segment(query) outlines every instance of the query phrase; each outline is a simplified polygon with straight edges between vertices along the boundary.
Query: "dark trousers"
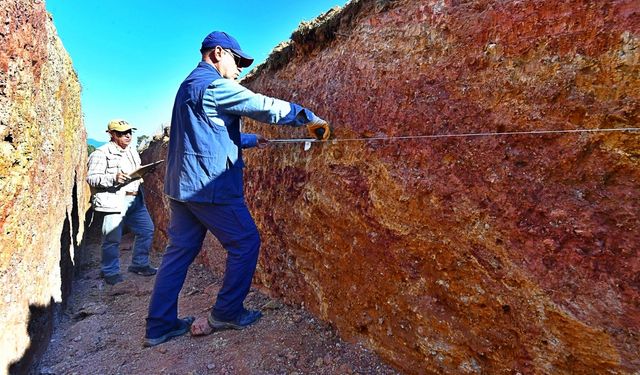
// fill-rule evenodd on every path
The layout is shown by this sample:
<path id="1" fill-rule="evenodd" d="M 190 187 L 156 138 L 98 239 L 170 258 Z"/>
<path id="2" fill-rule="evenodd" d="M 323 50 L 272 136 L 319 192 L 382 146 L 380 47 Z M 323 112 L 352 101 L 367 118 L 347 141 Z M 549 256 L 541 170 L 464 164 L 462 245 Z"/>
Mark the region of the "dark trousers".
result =
<path id="1" fill-rule="evenodd" d="M 132 259 L 131 264 L 135 266 L 144 266 L 149 265 L 149 253 L 152 242 L 154 231 L 154 225 L 146 207 L 142 195 L 140 194 L 134 196 L 124 196 L 124 204 L 126 211 L 122 213 L 103 213 L 102 236 L 103 240 L 102 245 L 101 270 L 104 276 L 110 276 L 120 273 L 119 250 L 123 229 L 125 225 L 135 234 Z"/>
<path id="2" fill-rule="evenodd" d="M 259 233 L 251 215 L 244 202 L 221 205 L 170 200 L 170 222 L 168 232 L 169 242 L 156 277 L 154 288 L 151 297 L 146 327 L 146 338 L 158 338 L 174 328 L 177 323 L 178 296 L 185 280 L 188 268 L 200 251 L 207 230 L 211 231 L 227 251 L 226 267 L 222 286 L 219 292 L 212 312 L 218 319 L 233 320 L 243 312 L 243 302 L 249 291 L 256 267 L 260 245 Z"/>

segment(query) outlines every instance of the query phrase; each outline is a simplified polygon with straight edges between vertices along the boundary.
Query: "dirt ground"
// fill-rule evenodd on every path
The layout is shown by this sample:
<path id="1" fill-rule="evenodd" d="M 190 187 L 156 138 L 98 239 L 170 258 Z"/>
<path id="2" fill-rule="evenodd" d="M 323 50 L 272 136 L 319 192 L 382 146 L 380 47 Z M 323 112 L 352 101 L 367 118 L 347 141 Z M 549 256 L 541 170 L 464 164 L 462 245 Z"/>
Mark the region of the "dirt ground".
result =
<path id="1" fill-rule="evenodd" d="M 94 238 L 86 247 L 80 275 L 74 282 L 74 292 L 52 338 L 48 349 L 40 363 L 40 374 L 251 374 L 400 374 L 396 370 L 383 363 L 378 356 L 360 345 L 342 341 L 331 326 L 320 321 L 304 310 L 285 305 L 253 288 L 245 302 L 246 308 L 263 310 L 264 317 L 255 325 L 241 331 L 219 331 L 206 336 L 184 335 L 152 348 L 143 348 L 144 324 L 149 300 L 155 277 L 145 277 L 126 272 L 131 256 L 131 239 L 127 236 L 123 242 L 121 253 L 121 267 L 125 281 L 114 286 L 104 283 L 99 274 L 99 245 Z M 206 317 L 221 284 L 221 275 L 215 275 L 202 265 L 193 263 L 179 300 L 179 316 Z M 161 257 L 157 253 L 152 258 L 152 264 L 159 265 Z"/>

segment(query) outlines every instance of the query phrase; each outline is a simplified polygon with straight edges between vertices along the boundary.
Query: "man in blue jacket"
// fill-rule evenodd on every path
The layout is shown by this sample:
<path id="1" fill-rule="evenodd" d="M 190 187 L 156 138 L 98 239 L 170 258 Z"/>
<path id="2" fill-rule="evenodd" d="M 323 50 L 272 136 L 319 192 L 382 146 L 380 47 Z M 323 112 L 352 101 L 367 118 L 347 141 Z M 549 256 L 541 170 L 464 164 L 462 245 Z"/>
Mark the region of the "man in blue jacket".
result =
<path id="1" fill-rule="evenodd" d="M 212 232 L 228 252 L 223 283 L 208 319 L 209 325 L 214 329 L 242 329 L 256 322 L 262 315 L 260 311 L 251 311 L 244 308 L 243 302 L 249 291 L 257 262 L 260 243 L 259 233 L 244 200 L 242 174 L 243 163 L 242 148 L 265 145 L 268 141 L 258 134 L 243 134 L 240 130 L 240 117 L 246 116 L 264 123 L 298 126 L 306 125 L 312 136 L 327 140 L 331 134 L 329 124 L 310 111 L 296 104 L 254 93 L 236 82 L 242 68 L 250 66 L 254 60 L 241 49 L 236 39 L 224 32 L 214 31 L 203 40 L 201 50 L 202 60 L 179 87 L 173 107 L 164 191 L 170 199 L 170 221 L 168 231 L 168 244 L 156 277 L 149 308 L 144 346 L 153 346 L 187 333 L 194 317 L 179 319 L 177 315 L 178 296 L 184 282 L 188 268 L 199 252 L 207 230 Z"/>

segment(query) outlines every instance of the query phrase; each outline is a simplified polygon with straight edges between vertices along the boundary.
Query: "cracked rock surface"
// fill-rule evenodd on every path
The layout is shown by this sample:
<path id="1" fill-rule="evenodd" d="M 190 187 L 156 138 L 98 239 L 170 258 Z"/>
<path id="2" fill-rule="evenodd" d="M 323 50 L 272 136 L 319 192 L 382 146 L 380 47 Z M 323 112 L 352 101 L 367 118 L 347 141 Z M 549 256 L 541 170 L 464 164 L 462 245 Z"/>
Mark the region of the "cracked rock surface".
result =
<path id="1" fill-rule="evenodd" d="M 407 373 L 549 373 L 632 372 L 640 370 L 640 136 L 636 133 L 613 133 L 360 141 L 340 142 L 345 139 L 472 133 L 638 127 L 640 116 L 640 9 L 638 1 L 442 1 L 353 1 L 340 10 L 330 12 L 318 22 L 306 23 L 243 83 L 254 91 L 300 103 L 332 123 L 336 140 L 303 150 L 301 145 L 274 145 L 264 150 L 246 150 L 245 194 L 264 240 L 256 279 L 274 295 L 309 308 L 317 317 L 336 326 L 342 338 L 355 338 Z M 306 129 L 268 126 L 246 120 L 244 130 L 275 138 L 307 138 Z M 222 251 L 212 242 L 204 255 L 214 260 Z M 162 158 L 163 144 L 151 149 L 152 159 Z M 167 215 L 160 200 L 154 215 Z M 148 185 L 147 189 L 161 193 L 161 186 Z"/>

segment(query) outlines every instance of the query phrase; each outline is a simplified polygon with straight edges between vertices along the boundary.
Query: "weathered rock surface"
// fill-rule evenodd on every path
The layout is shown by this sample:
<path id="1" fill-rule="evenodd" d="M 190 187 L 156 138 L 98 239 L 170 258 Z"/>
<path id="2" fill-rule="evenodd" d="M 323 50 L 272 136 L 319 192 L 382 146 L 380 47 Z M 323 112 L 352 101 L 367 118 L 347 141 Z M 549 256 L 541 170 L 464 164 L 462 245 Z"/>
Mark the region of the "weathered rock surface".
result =
<path id="1" fill-rule="evenodd" d="M 0 4 L 0 275 L 1 294 L 0 309 L 3 324 L 0 333 L 0 372 L 5 373 L 13 361 L 11 372 L 25 373 L 30 365 L 28 357 L 38 353 L 47 342 L 50 334 L 52 308 L 69 290 L 71 263 L 82 235 L 82 225 L 88 201 L 88 191 L 86 187 L 86 133 L 83 126 L 80 105 L 80 86 L 71 62 L 60 41 L 42 1 L 4 0 Z"/>
<path id="2" fill-rule="evenodd" d="M 558 1 L 370 1 L 355 1 L 294 33 L 291 44 L 280 46 L 269 61 L 244 80 L 253 91 L 302 103 L 332 123 L 338 140 L 303 151 L 301 146 L 284 145 L 246 152 L 246 197 L 261 231 L 263 245 L 257 280 L 291 303 L 303 303 L 322 318 L 333 323 L 345 337 L 363 341 L 406 373 L 629 373 L 640 370 L 640 188 L 640 134 L 616 133 L 339 142 L 351 138 L 433 134 L 635 127 L 640 117 L 640 3 L 631 0 L 600 2 Z M 306 137 L 306 131 L 263 126 L 247 121 L 246 131 L 257 131 L 271 138 Z M 167 224 L 165 212 L 153 218 L 159 229 Z"/>

